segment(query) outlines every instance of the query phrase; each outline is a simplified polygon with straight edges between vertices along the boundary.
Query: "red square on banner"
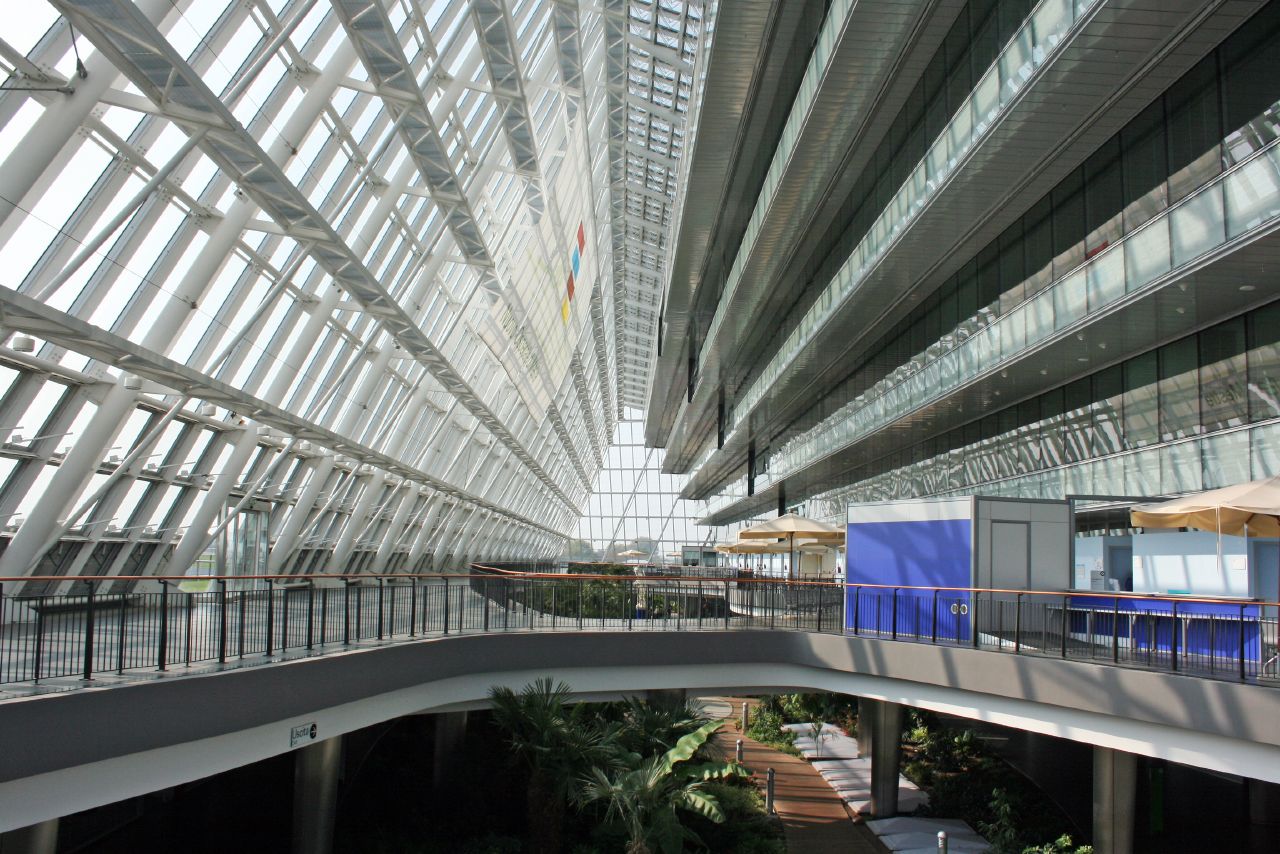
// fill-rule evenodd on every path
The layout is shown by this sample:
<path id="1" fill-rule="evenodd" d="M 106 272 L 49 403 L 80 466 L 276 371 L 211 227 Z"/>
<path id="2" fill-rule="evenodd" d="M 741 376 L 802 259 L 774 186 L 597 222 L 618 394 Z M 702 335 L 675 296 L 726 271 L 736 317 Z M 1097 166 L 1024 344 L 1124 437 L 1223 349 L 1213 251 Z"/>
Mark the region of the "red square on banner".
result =
<path id="1" fill-rule="evenodd" d="M 578 247 L 581 253 L 585 250 L 585 234 L 584 225 L 580 222 L 577 234 Z"/>
<path id="2" fill-rule="evenodd" d="M 571 271 L 568 276 L 567 285 L 567 292 L 568 298 L 572 299 L 574 295 L 575 284 L 573 275 Z"/>

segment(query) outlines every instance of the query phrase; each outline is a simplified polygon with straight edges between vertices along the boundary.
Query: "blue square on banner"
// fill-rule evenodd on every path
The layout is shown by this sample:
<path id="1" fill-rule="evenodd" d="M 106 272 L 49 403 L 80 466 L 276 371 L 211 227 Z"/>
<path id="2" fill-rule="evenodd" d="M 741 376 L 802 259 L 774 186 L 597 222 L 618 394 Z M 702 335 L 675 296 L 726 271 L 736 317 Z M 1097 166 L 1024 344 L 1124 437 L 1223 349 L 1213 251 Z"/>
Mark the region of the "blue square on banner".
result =
<path id="1" fill-rule="evenodd" d="M 572 257 L 572 266 L 574 275 L 577 276 L 579 272 L 580 258 L 579 250 L 575 248 Z"/>

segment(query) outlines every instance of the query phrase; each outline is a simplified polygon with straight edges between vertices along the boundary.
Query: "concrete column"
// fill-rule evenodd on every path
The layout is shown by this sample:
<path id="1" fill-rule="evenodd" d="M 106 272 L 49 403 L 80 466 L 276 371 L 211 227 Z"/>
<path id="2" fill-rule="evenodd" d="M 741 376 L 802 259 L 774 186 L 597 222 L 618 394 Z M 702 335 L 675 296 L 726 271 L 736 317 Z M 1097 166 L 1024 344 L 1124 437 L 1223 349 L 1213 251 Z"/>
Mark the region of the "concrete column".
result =
<path id="1" fill-rule="evenodd" d="M 858 715 L 856 737 L 859 758 L 871 757 L 872 747 L 871 729 L 872 727 L 870 706 L 864 704 L 870 702 L 859 698 L 858 705 Z"/>
<path id="2" fill-rule="evenodd" d="M 1133 846 L 1137 764 L 1135 754 L 1095 745 L 1093 764 L 1093 846 L 1096 854 L 1130 854 Z"/>
<path id="3" fill-rule="evenodd" d="M 59 818 L 54 818 L 42 822 L 13 830 L 0 835 L 0 854 L 56 854 L 59 825 Z"/>
<path id="4" fill-rule="evenodd" d="M 466 711 L 441 713 L 434 716 L 434 747 L 432 763 L 432 788 L 438 792 L 444 789 L 454 779 L 456 766 L 464 754 L 464 744 L 468 714 Z"/>
<path id="5" fill-rule="evenodd" d="M 1250 823 L 1255 825 L 1272 826 L 1280 826 L 1280 784 L 1254 779 L 1246 779 L 1246 784 L 1248 796 L 1248 813 Z"/>
<path id="6" fill-rule="evenodd" d="M 871 790 L 870 813 L 878 819 L 897 815 L 901 748 L 900 744 L 903 725 L 903 707 L 896 703 L 859 697 L 859 732 L 868 724 L 870 743 L 871 767 Z"/>
<path id="7" fill-rule="evenodd" d="M 687 701 L 687 689 L 652 689 L 645 691 L 645 701 L 651 703 L 678 705 Z"/>
<path id="8" fill-rule="evenodd" d="M 333 848 L 333 834 L 339 774 L 342 752 L 342 737 L 338 736 L 310 744 L 295 752 L 292 854 L 330 854 Z"/>

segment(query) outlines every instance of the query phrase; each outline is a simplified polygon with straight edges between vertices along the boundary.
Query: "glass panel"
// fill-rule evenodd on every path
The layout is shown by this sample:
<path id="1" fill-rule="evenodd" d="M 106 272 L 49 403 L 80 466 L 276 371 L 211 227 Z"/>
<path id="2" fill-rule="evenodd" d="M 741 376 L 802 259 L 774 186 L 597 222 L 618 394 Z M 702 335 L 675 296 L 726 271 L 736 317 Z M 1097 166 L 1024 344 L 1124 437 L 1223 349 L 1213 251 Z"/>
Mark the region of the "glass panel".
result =
<path id="1" fill-rule="evenodd" d="M 1222 210 L 1222 194 L 1220 185 L 1215 185 L 1206 189 L 1177 207 L 1170 215 L 1174 264 L 1180 265 L 1214 248 L 1224 240 L 1224 224 Z"/>
<path id="2" fill-rule="evenodd" d="M 1233 238 L 1280 214 L 1280 155 L 1274 147 L 1264 156 L 1257 157 L 1232 172 L 1225 180 L 1227 223 L 1227 236 Z"/>
<path id="3" fill-rule="evenodd" d="M 1170 251 L 1168 233 L 1169 225 L 1164 219 L 1151 223 L 1136 233 L 1129 236 L 1124 245 L 1126 272 L 1126 290 L 1133 291 L 1144 286 L 1170 270 Z"/>

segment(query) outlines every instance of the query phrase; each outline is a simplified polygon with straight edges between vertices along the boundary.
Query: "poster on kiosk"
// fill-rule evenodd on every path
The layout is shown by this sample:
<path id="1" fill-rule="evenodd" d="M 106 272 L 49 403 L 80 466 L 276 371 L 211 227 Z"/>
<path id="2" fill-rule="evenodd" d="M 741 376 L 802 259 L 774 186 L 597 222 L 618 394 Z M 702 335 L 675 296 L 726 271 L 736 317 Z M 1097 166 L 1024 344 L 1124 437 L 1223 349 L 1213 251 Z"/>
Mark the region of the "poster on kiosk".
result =
<path id="1" fill-rule="evenodd" d="M 1003 597 L 983 595 L 976 603 L 971 588 L 998 588 L 1004 590 L 1064 590 L 1070 583 L 1070 508 L 1067 502 L 970 496 L 957 498 L 921 499 L 848 504 L 845 627 L 860 634 L 925 637 L 958 643 L 971 641 L 975 624 L 986 632 L 989 621 L 1001 618 Z"/>

